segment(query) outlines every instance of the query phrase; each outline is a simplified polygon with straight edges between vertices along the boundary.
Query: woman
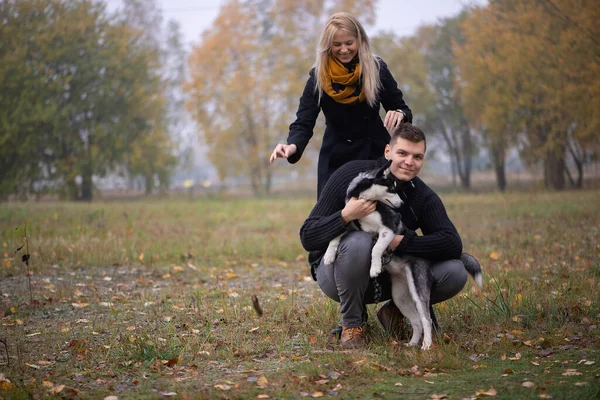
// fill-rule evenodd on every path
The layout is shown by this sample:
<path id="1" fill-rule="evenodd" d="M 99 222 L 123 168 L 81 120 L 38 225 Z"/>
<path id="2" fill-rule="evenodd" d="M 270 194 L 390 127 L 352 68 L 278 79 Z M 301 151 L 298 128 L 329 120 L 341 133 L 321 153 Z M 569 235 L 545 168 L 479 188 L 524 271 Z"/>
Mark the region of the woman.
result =
<path id="1" fill-rule="evenodd" d="M 401 122 L 412 122 L 412 113 L 404 101 L 402 93 L 383 60 L 372 54 L 368 38 L 361 24 L 352 16 L 346 13 L 336 13 L 329 18 L 321 35 L 318 44 L 315 66 L 311 71 L 299 104 L 296 121 L 291 124 L 287 144 L 278 144 L 269 158 L 271 164 L 278 158 L 285 158 L 293 164 L 299 161 L 313 133 L 313 129 L 320 110 L 322 109 L 326 120 L 326 127 L 319 156 L 318 169 L 317 198 L 319 196 L 327 180 L 336 169 L 351 160 L 380 158 L 390 138 L 388 131 L 394 128 Z M 387 112 L 384 122 L 379 115 L 380 103 Z"/>

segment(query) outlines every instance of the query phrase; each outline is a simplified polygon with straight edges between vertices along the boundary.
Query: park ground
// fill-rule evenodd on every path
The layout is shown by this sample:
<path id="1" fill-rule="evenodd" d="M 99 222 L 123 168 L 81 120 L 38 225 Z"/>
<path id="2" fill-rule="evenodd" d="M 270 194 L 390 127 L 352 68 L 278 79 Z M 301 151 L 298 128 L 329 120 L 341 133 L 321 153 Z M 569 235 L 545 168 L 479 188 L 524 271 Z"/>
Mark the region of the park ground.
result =
<path id="1" fill-rule="evenodd" d="M 313 205 L 313 197 L 265 199 L 156 199 L 141 201 L 109 201 L 87 204 L 49 202 L 0 205 L 0 379 L 0 398 L 139 399 L 169 398 L 252 399 L 258 398 L 421 399 L 538 399 L 592 399 L 600 397 L 600 206 L 600 189 L 553 193 L 532 191 L 527 193 L 443 194 L 449 215 L 463 238 L 464 248 L 480 260 L 484 271 L 484 289 L 477 288 L 471 280 L 459 295 L 435 308 L 442 330 L 434 336 L 434 347 L 426 352 L 404 346 L 402 341 L 385 335 L 375 320 L 376 305 L 369 306 L 369 345 L 363 350 L 343 351 L 329 332 L 339 320 L 338 305 L 325 297 L 310 276 L 305 253 L 299 242 L 298 230 Z M 22 260 L 29 253 L 28 266 Z"/>

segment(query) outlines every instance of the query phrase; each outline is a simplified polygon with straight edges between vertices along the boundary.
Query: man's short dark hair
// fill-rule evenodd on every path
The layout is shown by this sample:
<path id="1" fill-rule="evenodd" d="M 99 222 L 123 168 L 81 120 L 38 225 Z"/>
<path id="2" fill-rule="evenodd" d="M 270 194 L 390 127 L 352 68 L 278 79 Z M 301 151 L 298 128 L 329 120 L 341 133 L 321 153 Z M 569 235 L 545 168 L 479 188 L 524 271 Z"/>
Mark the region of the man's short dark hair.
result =
<path id="1" fill-rule="evenodd" d="M 426 150 L 426 140 L 425 135 L 421 129 L 410 123 L 400 123 L 397 127 L 393 129 L 391 133 L 390 146 L 392 146 L 396 142 L 398 138 L 402 138 L 415 143 L 424 142 Z"/>

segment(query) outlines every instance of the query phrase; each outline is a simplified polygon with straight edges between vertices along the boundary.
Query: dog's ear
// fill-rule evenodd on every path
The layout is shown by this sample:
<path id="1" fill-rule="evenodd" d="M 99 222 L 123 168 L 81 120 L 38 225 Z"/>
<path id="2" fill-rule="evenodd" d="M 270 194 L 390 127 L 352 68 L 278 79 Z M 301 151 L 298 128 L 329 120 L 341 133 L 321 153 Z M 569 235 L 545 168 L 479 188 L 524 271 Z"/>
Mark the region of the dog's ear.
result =
<path id="1" fill-rule="evenodd" d="M 375 176 L 378 177 L 387 177 L 387 176 L 389 172 L 389 168 L 391 164 L 391 160 L 387 160 L 381 168 L 376 172 Z"/>

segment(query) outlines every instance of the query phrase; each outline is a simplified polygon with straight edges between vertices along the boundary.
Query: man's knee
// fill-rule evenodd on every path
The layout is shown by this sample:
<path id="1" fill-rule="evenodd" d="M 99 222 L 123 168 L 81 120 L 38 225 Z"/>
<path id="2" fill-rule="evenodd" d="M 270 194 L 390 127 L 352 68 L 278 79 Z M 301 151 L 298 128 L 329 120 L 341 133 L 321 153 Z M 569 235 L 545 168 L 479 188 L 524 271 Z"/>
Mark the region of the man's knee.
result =
<path id="1" fill-rule="evenodd" d="M 432 304 L 447 300 L 453 297 L 461 291 L 467 282 L 468 276 L 466 269 L 462 262 L 458 260 L 449 260 L 443 262 L 437 263 L 433 265 L 432 270 L 434 277 L 434 285 L 432 289 Z"/>

